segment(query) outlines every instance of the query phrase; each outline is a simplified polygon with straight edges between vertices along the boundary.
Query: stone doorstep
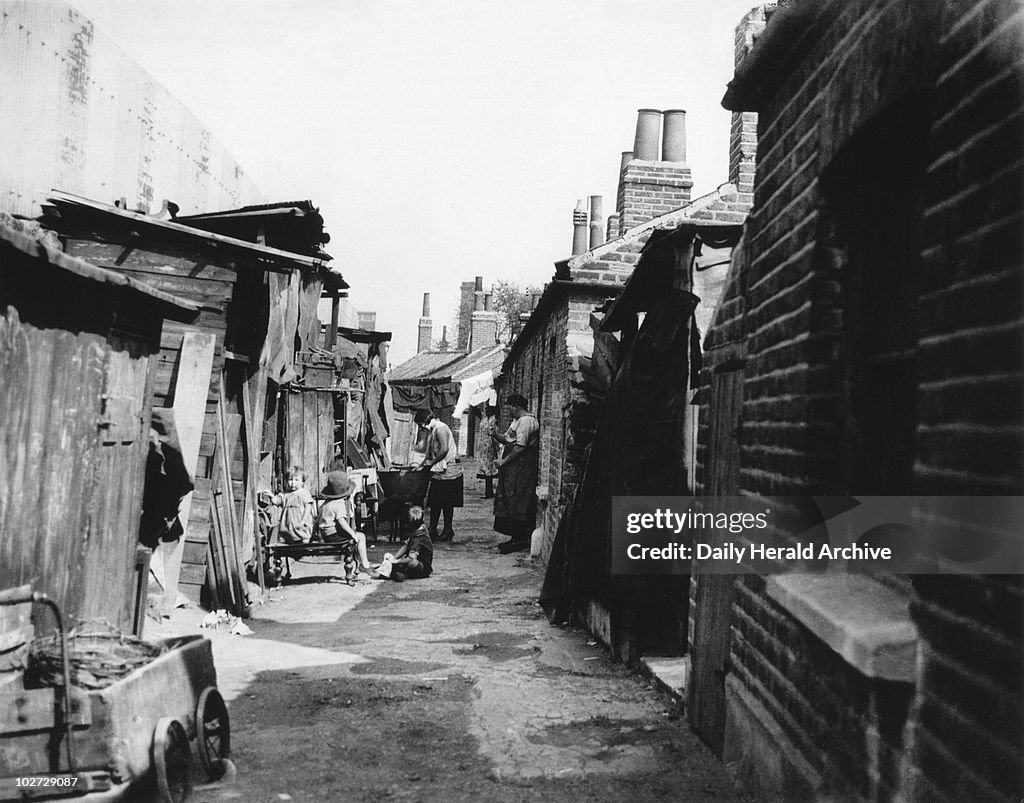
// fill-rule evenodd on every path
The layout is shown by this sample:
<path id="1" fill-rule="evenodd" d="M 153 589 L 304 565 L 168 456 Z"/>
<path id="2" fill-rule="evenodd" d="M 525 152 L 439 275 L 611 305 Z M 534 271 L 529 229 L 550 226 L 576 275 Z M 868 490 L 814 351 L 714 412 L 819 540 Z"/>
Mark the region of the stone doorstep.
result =
<path id="1" fill-rule="evenodd" d="M 669 695 L 675 702 L 685 705 L 687 688 L 689 683 L 691 668 L 690 656 L 676 657 L 651 657 L 641 657 L 640 662 L 641 671 L 653 680 L 658 688 Z"/>

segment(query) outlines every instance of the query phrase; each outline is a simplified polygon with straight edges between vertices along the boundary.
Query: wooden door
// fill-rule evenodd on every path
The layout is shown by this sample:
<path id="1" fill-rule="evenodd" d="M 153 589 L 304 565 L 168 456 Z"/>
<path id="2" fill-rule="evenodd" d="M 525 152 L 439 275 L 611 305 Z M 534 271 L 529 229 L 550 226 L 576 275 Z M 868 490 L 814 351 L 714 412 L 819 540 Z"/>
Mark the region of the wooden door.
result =
<path id="1" fill-rule="evenodd" d="M 699 565 L 695 560 L 693 572 L 696 587 L 692 655 L 692 676 L 689 693 L 689 716 L 692 726 L 718 755 L 722 754 L 725 720 L 725 683 L 731 639 L 731 611 L 736 575 L 702 573 Z M 710 404 L 710 434 L 707 495 L 714 497 L 735 497 L 739 492 L 740 452 L 739 431 L 743 398 L 743 370 L 739 369 L 716 373 L 713 377 Z"/>
<path id="2" fill-rule="evenodd" d="M 285 471 L 295 465 L 308 472 L 309 480 L 307 485 L 314 494 L 321 488 L 325 467 L 333 460 L 335 435 L 335 412 L 334 395 L 332 391 L 310 389 L 287 393 L 287 438 Z"/>

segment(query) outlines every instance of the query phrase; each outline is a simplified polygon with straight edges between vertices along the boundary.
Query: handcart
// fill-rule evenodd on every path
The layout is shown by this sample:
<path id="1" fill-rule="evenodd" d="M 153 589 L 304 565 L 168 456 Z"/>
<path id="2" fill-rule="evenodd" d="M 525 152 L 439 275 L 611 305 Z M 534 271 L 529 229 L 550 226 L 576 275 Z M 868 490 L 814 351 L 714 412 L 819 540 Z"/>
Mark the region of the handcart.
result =
<path id="1" fill-rule="evenodd" d="M 387 470 L 378 470 L 378 477 L 384 496 L 381 516 L 390 522 L 389 541 L 400 540 L 404 533 L 406 521 L 406 512 L 411 505 L 424 505 L 431 476 L 429 469 L 413 468 L 399 468 Z"/>
<path id="2" fill-rule="evenodd" d="M 58 623 L 55 638 L 34 640 L 35 657 L 27 670 L 4 673 L 0 680 L 0 801 L 78 798 L 86 801 L 141 800 L 180 801 L 185 799 L 195 781 L 216 780 L 235 771 L 229 760 L 230 730 L 228 711 L 217 686 L 210 641 L 195 635 L 147 643 L 114 633 L 66 634 L 59 607 L 45 595 L 24 586 L 0 592 L 0 605 L 29 607 L 32 602 L 50 607 Z M 114 640 L 100 652 L 128 674 L 97 679 L 96 645 L 105 638 Z M 48 670 L 52 682 L 39 681 Z M 93 672 L 84 667 L 91 656 Z"/>

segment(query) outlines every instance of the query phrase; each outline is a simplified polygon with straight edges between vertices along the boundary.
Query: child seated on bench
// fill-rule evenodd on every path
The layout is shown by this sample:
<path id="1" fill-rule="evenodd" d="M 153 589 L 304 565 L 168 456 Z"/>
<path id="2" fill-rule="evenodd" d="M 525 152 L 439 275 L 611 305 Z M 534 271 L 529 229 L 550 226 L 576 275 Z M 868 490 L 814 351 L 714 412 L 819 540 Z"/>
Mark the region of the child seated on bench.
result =
<path id="1" fill-rule="evenodd" d="M 280 495 L 279 503 L 282 507 L 278 537 L 278 542 L 287 544 L 298 543 L 307 543 L 312 539 L 315 514 L 315 504 L 310 491 L 306 488 L 307 474 L 301 467 L 293 466 L 286 474 L 287 491 Z"/>
<path id="2" fill-rule="evenodd" d="M 337 542 L 349 538 L 355 541 L 361 569 L 365 573 L 374 576 L 367 557 L 365 534 L 354 529 L 354 502 L 352 498 L 356 487 L 345 471 L 332 471 L 327 476 L 327 483 L 320 496 L 326 500 L 321 509 L 318 525 L 323 540 L 328 543 Z M 354 578 L 346 566 L 346 581 L 351 582 Z"/>

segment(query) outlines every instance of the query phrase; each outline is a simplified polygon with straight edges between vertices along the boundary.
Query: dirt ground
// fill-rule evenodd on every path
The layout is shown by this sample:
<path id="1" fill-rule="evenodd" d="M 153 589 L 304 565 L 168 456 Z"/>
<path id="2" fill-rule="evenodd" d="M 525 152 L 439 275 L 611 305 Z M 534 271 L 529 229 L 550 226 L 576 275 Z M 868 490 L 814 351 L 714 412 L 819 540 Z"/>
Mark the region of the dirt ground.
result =
<path id="1" fill-rule="evenodd" d="M 353 588 L 339 581 L 338 563 L 295 563 L 291 583 L 269 594 L 247 623 L 255 633 L 242 637 L 211 630 L 220 688 L 229 701 L 236 779 L 195 790 L 194 800 L 299 801 L 411 800 L 424 801 L 744 800 L 721 765 L 688 729 L 684 719 L 647 681 L 608 659 L 606 651 L 581 630 L 550 626 L 536 602 L 542 574 L 526 554 L 502 556 L 494 548 L 503 538 L 490 529 L 489 505 L 467 477 L 467 507 L 457 512 L 455 544 L 437 544 L 432 578 L 402 583 L 362 580 Z M 194 630 L 202 611 L 180 610 L 173 620 L 152 629 L 151 635 Z M 371 560 L 394 547 L 383 540 L 371 549 Z"/>

